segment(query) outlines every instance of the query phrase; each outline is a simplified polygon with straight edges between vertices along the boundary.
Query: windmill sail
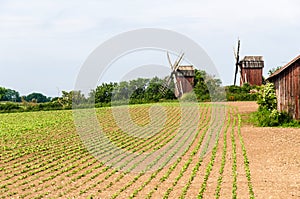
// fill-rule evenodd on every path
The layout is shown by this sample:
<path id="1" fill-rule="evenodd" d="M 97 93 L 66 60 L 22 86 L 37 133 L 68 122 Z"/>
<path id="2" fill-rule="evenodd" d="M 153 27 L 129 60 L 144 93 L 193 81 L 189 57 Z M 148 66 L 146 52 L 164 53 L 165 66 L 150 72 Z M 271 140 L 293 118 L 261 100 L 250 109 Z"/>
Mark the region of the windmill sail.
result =
<path id="1" fill-rule="evenodd" d="M 171 72 L 170 76 L 169 76 L 163 84 L 161 88 L 160 87 L 160 92 L 163 94 L 165 94 L 167 90 L 170 86 L 172 80 L 173 80 L 175 88 L 175 94 L 176 96 L 180 96 L 180 94 L 182 94 L 179 89 L 179 86 L 177 80 L 177 71 L 179 67 L 179 65 L 183 58 L 184 54 L 184 53 L 178 56 L 177 60 L 176 60 L 173 65 L 170 58 L 168 51 L 167 54 L 167 56 L 169 64 L 170 64 Z"/>
<path id="2" fill-rule="evenodd" d="M 234 85 L 236 85 L 236 79 L 238 71 L 239 65 L 239 56 L 240 44 L 240 40 L 238 40 L 237 52 L 234 51 L 236 61 L 235 66 L 235 72 L 234 81 Z"/>

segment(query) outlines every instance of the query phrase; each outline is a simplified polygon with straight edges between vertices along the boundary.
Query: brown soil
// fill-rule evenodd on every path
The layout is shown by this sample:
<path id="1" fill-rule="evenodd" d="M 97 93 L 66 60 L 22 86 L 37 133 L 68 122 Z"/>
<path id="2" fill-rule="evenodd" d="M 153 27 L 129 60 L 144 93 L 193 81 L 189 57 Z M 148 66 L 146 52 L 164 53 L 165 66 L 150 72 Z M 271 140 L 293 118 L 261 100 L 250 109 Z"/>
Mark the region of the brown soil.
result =
<path id="1" fill-rule="evenodd" d="M 243 125 L 241 131 L 246 146 L 248 158 L 250 162 L 251 177 L 254 191 L 256 198 L 300 198 L 300 128 L 265 128 L 255 127 L 247 125 Z M 231 102 L 229 105 L 238 106 L 241 114 L 253 112 L 257 109 L 257 104 L 254 102 Z"/>
<path id="2" fill-rule="evenodd" d="M 242 129 L 243 135 L 247 149 L 248 156 L 250 160 L 250 167 L 254 191 L 258 199 L 259 198 L 300 198 L 300 129 L 284 128 L 264 128 L 246 127 Z"/>

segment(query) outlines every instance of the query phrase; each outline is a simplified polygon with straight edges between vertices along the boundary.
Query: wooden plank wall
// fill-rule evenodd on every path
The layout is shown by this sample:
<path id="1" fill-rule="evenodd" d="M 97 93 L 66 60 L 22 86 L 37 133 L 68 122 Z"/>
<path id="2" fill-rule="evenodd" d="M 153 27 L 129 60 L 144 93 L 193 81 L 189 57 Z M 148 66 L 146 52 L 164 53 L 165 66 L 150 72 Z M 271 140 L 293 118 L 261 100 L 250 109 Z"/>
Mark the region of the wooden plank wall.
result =
<path id="1" fill-rule="evenodd" d="M 187 77 L 177 76 L 177 81 L 178 83 L 181 82 L 182 88 L 184 93 L 187 93 L 192 91 L 193 89 L 194 81 L 194 77 Z"/>
<path id="2" fill-rule="evenodd" d="M 242 75 L 241 79 L 242 78 L 240 86 L 241 84 L 242 86 L 242 81 L 245 82 L 245 75 L 246 73 L 247 82 L 251 85 L 258 85 L 258 86 L 262 85 L 262 68 L 242 68 Z"/>
<path id="3" fill-rule="evenodd" d="M 280 73 L 272 80 L 275 86 L 277 98 L 278 106 L 278 110 L 287 112 L 295 119 L 299 119 L 300 109 L 299 111 L 300 106 L 299 103 L 300 93 L 300 61 L 296 62 L 286 69 Z"/>
<path id="4" fill-rule="evenodd" d="M 294 86 L 294 88 L 296 96 L 295 97 L 295 118 L 299 120 L 300 118 L 300 61 L 299 61 L 295 63 L 294 81 L 295 88 Z"/>

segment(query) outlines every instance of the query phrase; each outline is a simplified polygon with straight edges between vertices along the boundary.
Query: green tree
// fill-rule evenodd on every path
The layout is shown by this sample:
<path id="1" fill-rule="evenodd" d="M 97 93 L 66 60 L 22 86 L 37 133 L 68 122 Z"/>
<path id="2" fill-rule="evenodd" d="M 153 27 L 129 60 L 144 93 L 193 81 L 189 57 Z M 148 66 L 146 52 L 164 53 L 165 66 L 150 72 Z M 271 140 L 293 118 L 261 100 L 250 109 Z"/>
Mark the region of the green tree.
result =
<path id="1" fill-rule="evenodd" d="M 24 97 L 25 100 L 29 102 L 29 101 L 33 101 L 34 100 L 38 103 L 42 103 L 51 101 L 51 98 L 49 98 L 44 95 L 40 93 L 34 93 L 36 92 L 32 93 Z"/>
<path id="2" fill-rule="evenodd" d="M 95 91 L 95 103 L 110 103 L 112 98 L 112 93 L 117 85 L 117 83 L 104 83 L 99 86 L 98 85 Z"/>
<path id="3" fill-rule="evenodd" d="M 147 102 L 145 95 L 146 88 L 149 83 L 149 79 L 141 78 L 139 78 L 135 80 L 130 80 L 129 83 L 129 91 L 130 95 L 129 98 L 129 103 L 134 104 L 138 103 L 142 103 Z"/>
<path id="4" fill-rule="evenodd" d="M 21 102 L 21 98 L 19 92 L 16 91 L 11 89 L 6 89 L 6 91 L 3 97 L 2 96 L 2 101 L 8 101 L 17 102 Z"/>
<path id="5" fill-rule="evenodd" d="M 66 108 L 71 108 L 72 104 L 77 105 L 87 102 L 87 100 L 84 95 L 84 94 L 81 93 L 81 91 L 72 91 L 68 92 L 66 91 L 62 91 L 62 97 L 58 99 L 62 105 Z"/>
<path id="6" fill-rule="evenodd" d="M 194 91 L 199 101 L 218 100 L 225 98 L 226 97 L 222 95 L 222 89 L 221 85 L 222 83 L 220 79 L 216 78 L 213 76 L 206 73 L 205 71 L 195 69 Z"/>
<path id="7" fill-rule="evenodd" d="M 214 101 L 225 100 L 225 96 L 223 96 L 223 88 L 221 86 L 222 83 L 220 79 L 215 78 L 215 76 L 207 75 L 206 84 L 209 91 L 209 100 Z"/>
<path id="8" fill-rule="evenodd" d="M 147 101 L 151 101 L 158 102 L 163 96 L 163 95 L 160 91 L 160 89 L 162 85 L 163 81 L 157 77 L 155 77 L 150 80 L 148 85 L 146 87 L 145 94 L 145 98 Z"/>
<path id="9" fill-rule="evenodd" d="M 132 91 L 130 91 L 129 87 L 129 83 L 125 81 L 120 82 L 119 84 L 114 86 L 113 95 L 113 100 L 120 101 L 125 101 L 125 100 L 129 99 L 129 97 Z"/>
<path id="10" fill-rule="evenodd" d="M 171 81 L 170 83 L 163 93 L 160 92 L 161 88 L 166 82 L 168 77 L 170 76 L 168 76 L 163 79 L 161 79 L 157 77 L 153 78 L 150 82 L 149 89 L 147 92 L 149 96 L 156 94 L 158 95 L 154 96 L 155 98 L 171 100 L 176 99 L 175 93 L 174 92 L 175 86 L 174 81 Z"/>
<path id="11" fill-rule="evenodd" d="M 269 76 L 276 72 L 277 70 L 281 69 L 282 66 L 276 66 L 278 67 L 274 67 L 268 71 L 268 74 Z"/>
<path id="12" fill-rule="evenodd" d="M 210 99 L 209 92 L 207 85 L 205 81 L 207 77 L 207 75 L 205 71 L 197 70 L 196 68 L 195 72 L 194 85 L 194 92 L 196 95 L 198 100 L 203 101 L 209 100 Z"/>
<path id="13" fill-rule="evenodd" d="M 85 94 L 81 93 L 80 89 L 79 91 L 73 91 L 69 92 L 69 95 L 72 100 L 72 104 L 76 103 L 75 104 L 77 105 L 82 104 L 87 102 L 87 100 L 84 95 Z"/>
<path id="14" fill-rule="evenodd" d="M 5 101 L 3 100 L 5 95 L 5 94 L 7 90 L 6 88 L 2 87 L 0 87 L 0 101 Z"/>

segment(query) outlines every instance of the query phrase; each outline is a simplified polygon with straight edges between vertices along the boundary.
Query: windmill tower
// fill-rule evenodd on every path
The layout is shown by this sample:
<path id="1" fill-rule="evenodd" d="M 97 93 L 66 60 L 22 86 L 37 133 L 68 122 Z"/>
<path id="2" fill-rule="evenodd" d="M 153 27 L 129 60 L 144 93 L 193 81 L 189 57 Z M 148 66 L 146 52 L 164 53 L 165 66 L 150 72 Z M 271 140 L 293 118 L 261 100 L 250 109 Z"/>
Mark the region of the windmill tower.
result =
<path id="1" fill-rule="evenodd" d="M 262 56 L 245 56 L 240 62 L 239 58 L 240 44 L 240 40 L 238 40 L 238 42 L 237 51 L 234 51 L 236 61 L 235 66 L 234 86 L 235 84 L 236 86 L 236 79 L 238 71 L 239 69 L 240 73 L 240 86 L 241 86 L 245 83 L 247 83 L 251 85 L 258 85 L 258 86 L 262 85 L 263 79 L 262 74 L 264 65 L 264 61 Z"/>
<path id="2" fill-rule="evenodd" d="M 161 93 L 165 93 L 171 82 L 173 79 L 174 85 L 174 92 L 176 97 L 179 98 L 185 93 L 191 92 L 193 90 L 195 73 L 194 67 L 191 65 L 179 65 L 183 58 L 184 54 L 184 53 L 181 54 L 173 64 L 172 63 L 170 58 L 169 53 L 167 53 L 168 61 L 170 65 L 171 70 L 171 74 L 170 75 L 166 80 L 166 81 L 161 89 Z"/>

